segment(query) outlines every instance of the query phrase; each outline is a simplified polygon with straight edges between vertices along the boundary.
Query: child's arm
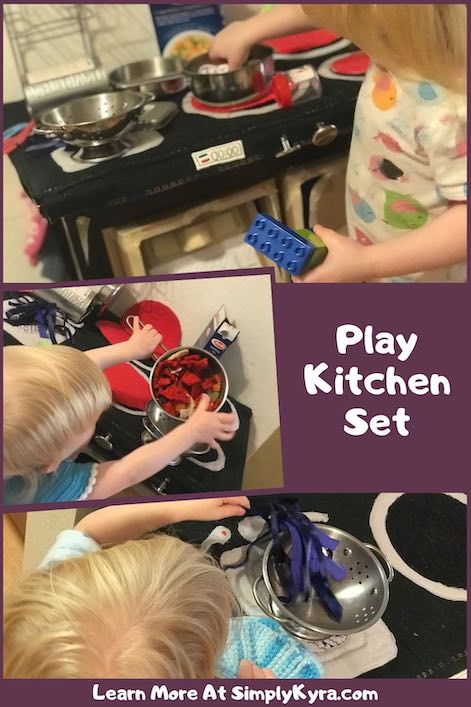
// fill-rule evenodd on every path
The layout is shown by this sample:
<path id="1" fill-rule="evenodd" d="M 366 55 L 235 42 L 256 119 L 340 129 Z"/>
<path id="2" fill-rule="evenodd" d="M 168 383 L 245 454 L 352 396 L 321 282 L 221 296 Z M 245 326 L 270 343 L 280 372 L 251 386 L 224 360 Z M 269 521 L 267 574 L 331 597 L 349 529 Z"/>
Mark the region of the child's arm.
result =
<path id="1" fill-rule="evenodd" d="M 192 447 L 195 443 L 205 443 L 215 447 L 216 440 L 229 441 L 234 436 L 233 425 L 235 416 L 231 413 L 222 413 L 208 412 L 209 400 L 208 396 L 204 395 L 195 411 L 189 420 L 170 432 L 159 440 L 142 446 L 132 452 L 120 460 L 99 464 L 95 484 L 87 499 L 103 499 L 120 492 L 125 489 L 146 479 L 159 471 L 169 464 L 173 459 Z"/>
<path id="2" fill-rule="evenodd" d="M 317 225 L 313 229 L 324 241 L 328 249 L 328 256 L 321 265 L 300 278 L 294 278 L 297 282 L 316 283 L 362 282 L 398 276 L 450 266 L 465 261 L 467 252 L 467 206 L 463 203 L 455 205 L 423 227 L 409 231 L 398 237 L 383 243 L 366 246 L 362 245 L 351 239 Z"/>
<path id="3" fill-rule="evenodd" d="M 198 500 L 157 502 L 111 506 L 94 511 L 86 516 L 77 523 L 76 529 L 85 533 L 101 545 L 117 544 L 141 537 L 146 534 L 167 525 L 189 520 L 214 521 L 235 516 L 243 516 L 250 507 L 250 502 L 245 496 L 238 497 L 202 499 Z"/>
<path id="4" fill-rule="evenodd" d="M 136 360 L 146 359 L 152 355 L 162 339 L 162 335 L 154 329 L 151 325 L 147 324 L 141 330 L 136 317 L 133 324 L 133 332 L 131 336 L 127 341 L 90 350 L 85 352 L 87 356 L 93 360 L 98 367 L 102 370 L 121 363 Z"/>
<path id="5" fill-rule="evenodd" d="M 312 29 L 313 23 L 304 13 L 300 5 L 281 5 L 267 12 L 260 13 L 243 22 L 233 22 L 217 34 L 209 53 L 212 59 L 226 59 L 230 70 L 238 68 L 244 61 L 251 47 L 257 43 L 267 39 Z"/>

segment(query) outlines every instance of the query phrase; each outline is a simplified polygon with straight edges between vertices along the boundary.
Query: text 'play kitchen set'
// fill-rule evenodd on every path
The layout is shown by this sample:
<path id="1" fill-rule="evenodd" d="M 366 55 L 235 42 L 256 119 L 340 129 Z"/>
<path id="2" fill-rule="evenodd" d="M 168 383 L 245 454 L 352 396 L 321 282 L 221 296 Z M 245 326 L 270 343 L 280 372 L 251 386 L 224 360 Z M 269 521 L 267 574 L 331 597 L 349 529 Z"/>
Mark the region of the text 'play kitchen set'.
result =
<path id="1" fill-rule="evenodd" d="M 341 37 L 321 29 L 274 40 L 254 47 L 244 66 L 231 72 L 224 63 L 212 61 L 207 53 L 212 37 L 224 25 L 219 6 L 150 5 L 149 22 L 154 21 L 160 57 L 153 55 L 106 72 L 95 54 L 89 27 L 95 6 L 5 6 L 5 20 L 26 100 L 5 105 L 4 114 L 8 137 L 4 144 L 27 194 L 49 222 L 55 249 L 65 258 L 70 276 L 78 278 L 154 274 L 153 261 L 162 273 L 275 265 L 281 280 L 300 272 L 319 245 L 305 229 L 309 225 L 309 214 L 301 214 L 296 228 L 287 221 L 286 231 L 304 250 L 294 259 L 281 260 L 278 252 L 244 238 L 259 210 L 280 221 L 284 209 L 274 181 L 291 166 L 325 162 L 346 154 L 351 134 L 356 95 L 369 60 Z M 73 74 L 70 66 L 31 71 L 32 51 L 53 40 L 58 33 L 80 36 L 83 49 Z M 58 15 L 40 23 L 40 7 L 56 7 Z M 240 234 L 235 243 L 224 232 Z M 171 231 L 178 236 L 175 242 L 165 238 Z"/>
<path id="2" fill-rule="evenodd" d="M 205 525 L 202 533 L 201 523 L 182 523 L 174 528 L 182 539 L 198 544 L 216 558 L 226 573 L 243 613 L 276 623 L 295 639 L 299 653 L 289 657 L 301 672 L 302 656 L 311 655 L 317 660 L 321 675 L 327 678 L 375 677 L 380 678 L 447 678 L 466 668 L 466 498 L 464 494 L 304 494 L 251 498 L 251 510 L 243 519 L 233 518 Z M 285 646 L 278 657 L 280 665 L 287 658 Z M 249 655 L 256 655 L 257 647 L 252 645 Z M 310 673 L 296 676 L 313 677 Z"/>
<path id="3" fill-rule="evenodd" d="M 240 490 L 242 486 L 252 414 L 252 409 L 230 397 L 230 380 L 224 365 L 224 354 L 237 340 L 240 331 L 227 319 L 225 306 L 221 306 L 204 328 L 202 334 L 194 344 L 182 345 L 182 330 L 179 319 L 172 309 L 163 303 L 152 300 L 139 301 L 117 317 L 107 308 L 128 290 L 126 286 L 109 285 L 101 287 L 64 288 L 4 293 L 4 344 L 47 345 L 51 343 L 73 346 L 83 351 L 126 341 L 132 333 L 133 320 L 137 317 L 140 325 L 150 324 L 164 336 L 151 361 L 134 361 L 113 366 L 104 371 L 112 389 L 113 404 L 99 419 L 93 438 L 78 460 L 102 462 L 121 458 L 141 445 L 157 440 L 186 421 L 198 404 L 202 394 L 208 394 L 210 401 L 209 410 L 236 413 L 235 435 L 231 441 L 223 442 L 214 449 L 205 444 L 196 444 L 135 490 L 141 495 Z"/>

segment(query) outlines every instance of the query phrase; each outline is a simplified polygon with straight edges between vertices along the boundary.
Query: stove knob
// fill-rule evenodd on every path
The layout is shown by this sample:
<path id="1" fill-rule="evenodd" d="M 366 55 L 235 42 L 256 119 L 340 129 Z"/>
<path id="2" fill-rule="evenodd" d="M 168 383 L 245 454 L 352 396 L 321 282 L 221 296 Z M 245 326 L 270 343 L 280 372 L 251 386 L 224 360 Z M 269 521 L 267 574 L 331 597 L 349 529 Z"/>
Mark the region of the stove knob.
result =
<path id="1" fill-rule="evenodd" d="M 331 124 L 327 125 L 322 122 L 317 123 L 316 129 L 313 135 L 312 139 L 312 143 L 316 146 L 322 146 L 330 144 L 338 135 L 338 129 L 335 125 Z"/>
<path id="2" fill-rule="evenodd" d="M 286 135 L 281 135 L 281 141 L 282 149 L 275 154 L 276 158 L 283 157 L 297 151 L 301 149 L 301 145 L 299 144 L 291 145 L 290 141 Z"/>
<path id="3" fill-rule="evenodd" d="M 165 478 L 159 485 L 154 485 L 153 483 L 153 488 L 157 494 L 165 495 L 169 483 L 169 479 Z"/>
<path id="4" fill-rule="evenodd" d="M 113 451 L 113 444 L 111 441 L 111 434 L 107 433 L 109 434 L 103 435 L 95 435 L 94 440 L 98 446 L 106 451 Z"/>
<path id="5" fill-rule="evenodd" d="M 179 456 L 177 457 L 168 463 L 168 466 L 172 467 L 177 466 L 181 463 L 183 457 Z"/>

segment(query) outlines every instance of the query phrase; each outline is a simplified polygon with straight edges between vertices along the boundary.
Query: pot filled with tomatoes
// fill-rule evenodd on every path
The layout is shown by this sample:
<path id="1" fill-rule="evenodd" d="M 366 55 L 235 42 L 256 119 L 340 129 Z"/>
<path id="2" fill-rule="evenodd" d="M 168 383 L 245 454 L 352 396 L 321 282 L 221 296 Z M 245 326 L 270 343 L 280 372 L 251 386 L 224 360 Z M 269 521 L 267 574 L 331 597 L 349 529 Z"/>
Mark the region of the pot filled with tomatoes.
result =
<path id="1" fill-rule="evenodd" d="M 150 382 L 152 397 L 155 407 L 154 416 L 158 417 L 160 428 L 164 422 L 167 431 L 188 420 L 196 409 L 203 394 L 208 395 L 210 402 L 208 410 L 216 412 L 220 410 L 226 401 L 228 394 L 228 379 L 225 369 L 217 358 L 207 351 L 194 347 L 178 347 L 167 351 L 158 358 L 151 371 Z M 147 409 L 152 413 L 153 406 Z"/>

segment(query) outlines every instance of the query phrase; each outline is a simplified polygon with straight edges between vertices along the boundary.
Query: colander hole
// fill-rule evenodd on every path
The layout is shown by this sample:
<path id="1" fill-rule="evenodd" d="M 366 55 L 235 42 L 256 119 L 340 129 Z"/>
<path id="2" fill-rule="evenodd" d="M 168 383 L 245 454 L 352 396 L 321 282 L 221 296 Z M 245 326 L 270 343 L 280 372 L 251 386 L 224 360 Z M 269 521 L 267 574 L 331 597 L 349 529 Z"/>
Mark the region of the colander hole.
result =
<path id="1" fill-rule="evenodd" d="M 353 567 L 350 567 L 350 571 L 353 571 Z"/>
<path id="2" fill-rule="evenodd" d="M 367 580 L 369 577 L 369 575 L 366 575 Z"/>
<path id="3" fill-rule="evenodd" d="M 368 565 L 365 565 L 365 569 L 369 568 L 368 567 Z"/>
<path id="4" fill-rule="evenodd" d="M 366 623 L 368 620 L 368 618 L 365 618 L 363 622 Z"/>
<path id="5" fill-rule="evenodd" d="M 360 565 L 360 563 L 358 560 L 356 564 L 359 565 Z"/>
<path id="6" fill-rule="evenodd" d="M 358 618 L 359 616 L 359 614 L 357 614 L 356 613 L 355 618 Z"/>
<path id="7" fill-rule="evenodd" d="M 359 576 L 360 575 L 362 574 L 360 569 L 358 572 Z"/>
<path id="8" fill-rule="evenodd" d="M 359 582 L 360 586 L 362 583 L 360 580 Z"/>
<path id="9" fill-rule="evenodd" d="M 363 607 L 362 610 L 364 613 L 366 611 L 366 607 Z"/>
<path id="10" fill-rule="evenodd" d="M 376 595 L 378 594 L 378 590 L 375 588 L 374 587 L 371 591 L 371 595 Z"/>
<path id="11" fill-rule="evenodd" d="M 373 616 L 376 612 L 374 610 L 370 613 L 372 613 Z"/>
<path id="12" fill-rule="evenodd" d="M 370 606 L 370 609 L 373 610 L 374 610 L 374 606 Z"/>
<path id="13" fill-rule="evenodd" d="M 360 619 L 357 619 L 356 622 L 358 625 L 360 623 Z"/>

